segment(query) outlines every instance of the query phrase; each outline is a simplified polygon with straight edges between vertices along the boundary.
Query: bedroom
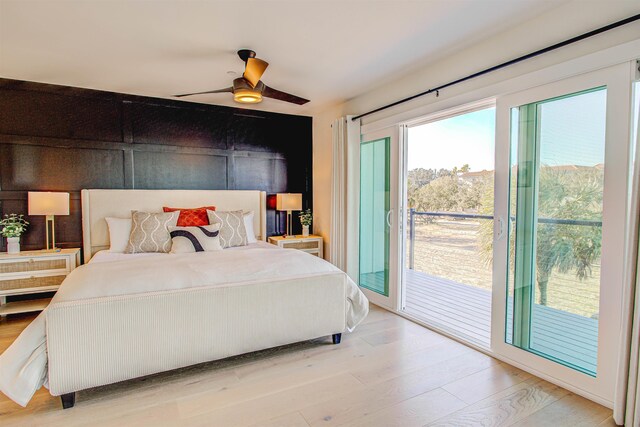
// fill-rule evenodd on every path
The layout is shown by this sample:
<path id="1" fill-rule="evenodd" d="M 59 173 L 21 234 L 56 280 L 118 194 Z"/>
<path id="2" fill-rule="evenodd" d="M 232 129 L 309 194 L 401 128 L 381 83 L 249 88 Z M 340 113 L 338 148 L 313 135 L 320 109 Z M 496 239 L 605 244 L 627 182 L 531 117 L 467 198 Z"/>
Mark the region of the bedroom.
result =
<path id="1" fill-rule="evenodd" d="M 24 214 L 28 224 L 18 243 L 1 238 L 0 373 L 0 424 L 5 425 L 550 425 L 637 425 L 637 378 L 637 308 L 633 297 L 636 284 L 638 201 L 637 146 L 640 10 L 634 1 L 280 1 L 256 2 L 0 1 L 0 214 Z M 582 192 L 541 203 L 549 170 L 562 175 L 565 190 L 579 191 L 586 176 L 591 203 L 575 205 Z M 442 182 L 469 193 L 480 182 L 488 197 L 456 197 L 450 205 L 429 203 L 429 196 Z M 549 236 L 562 253 L 544 281 L 534 275 L 542 270 L 540 242 Z M 419 197 L 409 197 L 410 170 L 445 170 L 420 182 Z M 425 130 L 439 126 L 458 136 L 431 147 Z M 474 323 L 484 341 L 460 332 L 455 325 Z M 484 123 L 482 157 L 462 143 L 480 145 L 481 134 L 470 123 Z M 436 278 L 416 292 L 411 277 Z M 57 211 L 38 204 L 54 197 Z M 488 234 L 487 252 L 474 251 Z M 539 336 L 556 339 L 541 348 Z"/>

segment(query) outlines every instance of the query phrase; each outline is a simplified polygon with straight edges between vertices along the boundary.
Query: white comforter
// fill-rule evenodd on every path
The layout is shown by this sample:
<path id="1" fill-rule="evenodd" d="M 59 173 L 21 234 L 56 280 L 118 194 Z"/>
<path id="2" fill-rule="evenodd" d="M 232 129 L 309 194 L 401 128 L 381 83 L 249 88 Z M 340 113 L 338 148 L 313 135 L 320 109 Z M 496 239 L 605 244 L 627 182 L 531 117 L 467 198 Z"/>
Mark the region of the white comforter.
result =
<path id="1" fill-rule="evenodd" d="M 121 256 L 110 262 L 92 262 L 76 269 L 67 277 L 50 304 L 100 297 L 137 294 L 149 292 L 182 289 L 205 286 L 228 286 L 241 283 L 300 277 L 332 273 L 340 271 L 331 264 L 312 255 L 292 249 L 285 250 L 253 244 L 241 250 L 228 250 L 190 254 L 171 254 L 143 257 Z M 36 391 L 43 385 L 47 386 L 47 354 L 46 345 L 45 310 L 32 322 L 0 357 L 0 390 L 18 404 L 25 406 Z M 352 281 L 348 279 L 346 320 L 349 332 L 368 314 L 368 300 Z"/>

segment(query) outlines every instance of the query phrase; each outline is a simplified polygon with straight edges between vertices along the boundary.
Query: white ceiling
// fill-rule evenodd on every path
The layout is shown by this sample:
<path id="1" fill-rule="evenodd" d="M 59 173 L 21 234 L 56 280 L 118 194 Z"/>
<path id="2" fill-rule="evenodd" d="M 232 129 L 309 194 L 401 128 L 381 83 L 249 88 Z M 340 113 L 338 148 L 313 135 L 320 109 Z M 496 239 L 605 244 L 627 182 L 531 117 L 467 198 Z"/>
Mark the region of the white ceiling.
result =
<path id="1" fill-rule="evenodd" d="M 565 2 L 561 0 L 394 0 L 184 1 L 62 1 L 0 0 L 0 77 L 11 78 L 167 98 L 173 94 L 229 87 L 233 78 L 241 75 L 244 65 L 235 52 L 240 48 L 250 48 L 271 64 L 262 79 L 269 86 L 310 99 L 310 104 L 299 106 L 268 99 L 254 108 L 263 110 L 299 114 L 306 114 L 353 97 L 437 59 L 518 24 Z M 229 94 L 192 96 L 189 101 L 235 106 Z"/>

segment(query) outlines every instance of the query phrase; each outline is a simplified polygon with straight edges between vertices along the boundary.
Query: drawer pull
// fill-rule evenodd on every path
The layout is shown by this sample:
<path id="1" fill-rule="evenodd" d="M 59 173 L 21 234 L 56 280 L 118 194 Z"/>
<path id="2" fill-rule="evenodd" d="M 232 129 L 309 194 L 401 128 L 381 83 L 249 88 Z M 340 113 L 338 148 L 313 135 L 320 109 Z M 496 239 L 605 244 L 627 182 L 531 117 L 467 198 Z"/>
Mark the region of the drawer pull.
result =
<path id="1" fill-rule="evenodd" d="M 33 263 L 36 261 L 33 259 L 29 259 L 28 263 L 29 261 L 29 263 Z"/>

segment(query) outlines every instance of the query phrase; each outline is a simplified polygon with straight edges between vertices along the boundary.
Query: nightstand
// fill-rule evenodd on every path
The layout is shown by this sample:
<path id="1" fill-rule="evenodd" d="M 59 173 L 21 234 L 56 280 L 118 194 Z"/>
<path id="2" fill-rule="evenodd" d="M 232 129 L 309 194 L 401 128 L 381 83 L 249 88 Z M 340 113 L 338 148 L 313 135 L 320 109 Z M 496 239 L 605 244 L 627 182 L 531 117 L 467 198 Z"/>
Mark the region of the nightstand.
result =
<path id="1" fill-rule="evenodd" d="M 43 310 L 50 303 L 50 298 L 11 302 L 6 303 L 6 297 L 10 296 L 48 292 L 55 292 L 68 274 L 80 264 L 80 249 L 62 249 L 58 252 L 41 250 L 37 251 L 26 251 L 15 254 L 0 253 L 0 316 L 18 313 L 23 313 Z"/>
<path id="2" fill-rule="evenodd" d="M 285 238 L 281 236 L 273 236 L 268 238 L 269 243 L 276 245 L 283 248 L 298 249 L 317 256 L 323 259 L 323 237 L 316 235 L 303 236 L 301 235 L 296 235 L 295 237 L 289 238 Z"/>

